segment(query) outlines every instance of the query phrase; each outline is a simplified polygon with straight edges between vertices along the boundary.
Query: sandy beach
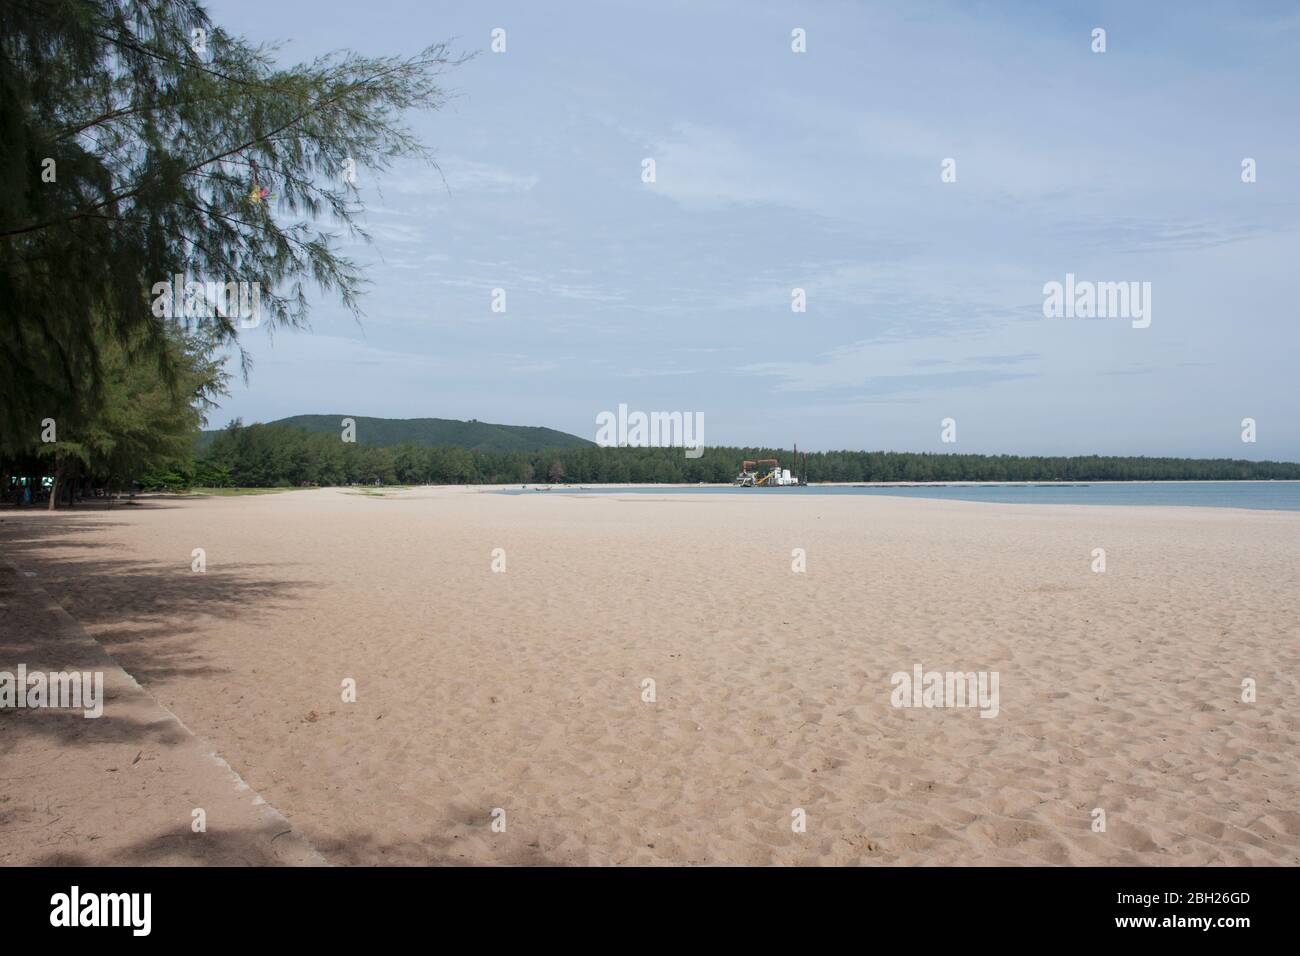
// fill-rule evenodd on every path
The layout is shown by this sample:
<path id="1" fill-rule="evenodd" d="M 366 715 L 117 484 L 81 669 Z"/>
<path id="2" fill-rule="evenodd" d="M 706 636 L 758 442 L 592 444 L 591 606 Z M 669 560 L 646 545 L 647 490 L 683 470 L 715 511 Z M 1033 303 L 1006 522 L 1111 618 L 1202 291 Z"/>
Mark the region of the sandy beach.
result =
<path id="1" fill-rule="evenodd" d="M 110 511 L 0 512 L 0 554 L 28 573 L 153 699 L 209 745 L 330 864 L 1300 864 L 1300 514 L 1227 509 L 1005 505 L 892 498 L 540 493 L 510 496 L 463 488 L 415 488 L 376 495 L 330 489 L 234 498 L 157 498 Z M 114 863 L 88 836 L 120 827 L 139 841 L 168 836 L 92 797 L 52 847 L 13 839 L 37 797 L 23 767 L 78 745 L 0 718 L 0 840 L 7 864 L 67 859 Z M 969 707 L 893 707 L 891 674 L 924 670 L 997 673 L 997 716 Z M 144 734 L 121 745 L 148 758 L 156 742 Z M 175 827 L 187 830 L 189 797 L 179 787 Z M 140 775 L 138 799 L 148 806 L 152 778 Z M 1093 571 L 1095 548 L 1106 549 L 1106 571 Z M 1245 679 L 1254 680 L 1258 699 L 1242 702 Z M 206 571 L 192 571 L 195 548 L 205 551 Z M 355 680 L 356 702 L 342 700 L 346 680 Z"/>

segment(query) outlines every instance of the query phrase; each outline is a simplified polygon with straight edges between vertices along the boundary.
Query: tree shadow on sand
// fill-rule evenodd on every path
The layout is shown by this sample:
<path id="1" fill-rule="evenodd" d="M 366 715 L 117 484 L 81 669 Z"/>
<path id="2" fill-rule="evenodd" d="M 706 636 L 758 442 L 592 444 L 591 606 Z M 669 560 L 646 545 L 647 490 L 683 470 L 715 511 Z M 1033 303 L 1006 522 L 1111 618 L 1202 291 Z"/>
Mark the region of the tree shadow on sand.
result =
<path id="1" fill-rule="evenodd" d="M 321 586 L 286 575 L 284 565 L 235 565 L 194 574 L 184 555 L 166 564 L 123 557 L 99 533 L 117 524 L 110 515 L 67 512 L 30 516 L 0 509 L 0 560 L 0 571 L 0 670 L 14 670 L 18 662 L 43 669 L 98 670 L 107 667 L 106 652 L 148 690 L 151 681 L 229 673 L 205 653 L 201 638 L 213 615 L 255 629 L 264 613 L 301 602 L 303 590 Z M 163 710 L 121 712 L 108 688 L 104 716 L 90 721 L 75 713 L 23 710 L 0 711 L 0 836 L 27 828 L 35 841 L 23 862 L 57 866 L 108 865 L 281 865 L 304 862 L 303 851 L 284 822 L 242 826 L 210 825 L 208 833 L 192 833 L 185 819 L 121 846 L 103 843 L 64 820 L 65 833 L 47 832 L 38 795 L 44 786 L 59 787 L 61 777 L 95 754 L 97 773 L 128 773 L 140 750 L 147 766 L 152 754 L 194 739 Z M 484 860 L 468 846 L 478 827 L 487 825 L 481 805 L 453 807 L 452 821 L 411 838 L 383 839 L 360 828 L 310 835 L 327 862 L 339 865 L 464 865 Z M 553 862 L 537 842 L 516 842 L 513 832 L 493 855 L 495 862 L 512 865 L 548 865 Z M 68 802 L 103 798 L 92 785 L 87 798 L 68 795 Z M 48 605 L 51 599 L 67 610 L 76 625 Z"/>
<path id="2" fill-rule="evenodd" d="M 37 857 L 32 863 L 41 866 L 148 866 L 171 865 L 238 866 L 302 865 L 302 855 L 281 841 L 291 832 L 285 824 L 274 827 L 212 828 L 207 833 L 195 833 L 183 826 L 145 838 L 107 854 L 62 850 Z M 328 864 L 339 866 L 463 866 L 483 863 L 466 859 L 459 853 L 460 841 L 454 836 L 432 832 L 410 841 L 381 841 L 372 834 L 354 828 L 315 846 Z M 532 844 L 504 854 L 496 864 L 515 866 L 549 866 L 557 864 Z"/>
<path id="3" fill-rule="evenodd" d="M 214 664 L 201 645 L 201 632 L 206 620 L 216 617 L 255 627 L 261 616 L 289 602 L 315 584 L 285 576 L 283 565 L 257 564 L 228 565 L 201 573 L 192 572 L 186 555 L 167 563 L 127 559 L 93 533 L 116 524 L 111 519 L 64 513 L 15 518 L 12 508 L 0 513 L 0 563 L 0 670 L 12 670 L 21 662 L 31 665 L 47 659 L 61 670 L 104 666 L 95 649 L 65 637 L 69 622 L 46 605 L 52 598 L 142 685 L 170 678 L 220 675 L 228 671 Z M 37 720 L 36 726 L 57 723 Z"/>

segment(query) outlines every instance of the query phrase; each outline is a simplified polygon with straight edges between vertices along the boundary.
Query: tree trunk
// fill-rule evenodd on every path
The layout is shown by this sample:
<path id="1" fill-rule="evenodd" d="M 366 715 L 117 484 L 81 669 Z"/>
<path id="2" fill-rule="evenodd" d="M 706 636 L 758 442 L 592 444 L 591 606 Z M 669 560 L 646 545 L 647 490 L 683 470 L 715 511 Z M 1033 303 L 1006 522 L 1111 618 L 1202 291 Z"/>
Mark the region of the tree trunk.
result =
<path id="1" fill-rule="evenodd" d="M 51 486 L 47 510 L 51 511 L 56 510 L 56 504 L 62 481 L 66 468 L 61 455 L 56 455 L 54 474 Z"/>

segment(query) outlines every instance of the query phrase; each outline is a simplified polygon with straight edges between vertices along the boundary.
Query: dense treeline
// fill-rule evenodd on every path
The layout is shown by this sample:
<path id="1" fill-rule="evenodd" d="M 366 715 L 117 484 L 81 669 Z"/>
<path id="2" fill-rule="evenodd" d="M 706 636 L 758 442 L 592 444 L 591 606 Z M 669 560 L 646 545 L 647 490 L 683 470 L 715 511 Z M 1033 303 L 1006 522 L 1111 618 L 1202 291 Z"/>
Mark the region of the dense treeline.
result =
<path id="1" fill-rule="evenodd" d="M 98 351 L 98 382 L 83 371 L 83 389 L 68 396 L 49 396 L 50 414 L 0 438 L 0 499 L 26 503 L 71 504 L 79 497 L 131 489 L 142 474 L 191 462 L 194 441 L 215 395 L 222 393 L 227 379 L 210 337 L 187 335 L 175 327 L 164 329 L 163 345 L 170 374 L 164 378 L 156 364 L 141 360 L 131 349 L 137 338 L 123 345 L 97 327 L 101 340 Z"/>
<path id="2" fill-rule="evenodd" d="M 160 477 L 158 484 L 260 487 L 345 484 L 608 483 L 728 482 L 734 478 L 743 459 L 778 458 L 787 468 L 794 465 L 791 451 L 767 448 L 707 448 L 699 459 L 686 458 L 681 448 L 577 448 L 536 451 L 489 452 L 417 445 L 367 446 L 342 442 L 339 437 L 273 425 L 244 426 L 237 422 L 217 435 L 193 469 Z M 836 451 L 807 454 L 807 479 L 814 482 L 899 481 L 1043 481 L 1300 479 L 1300 464 L 1233 460 L 1084 456 L 1065 458 L 883 452 Z"/>

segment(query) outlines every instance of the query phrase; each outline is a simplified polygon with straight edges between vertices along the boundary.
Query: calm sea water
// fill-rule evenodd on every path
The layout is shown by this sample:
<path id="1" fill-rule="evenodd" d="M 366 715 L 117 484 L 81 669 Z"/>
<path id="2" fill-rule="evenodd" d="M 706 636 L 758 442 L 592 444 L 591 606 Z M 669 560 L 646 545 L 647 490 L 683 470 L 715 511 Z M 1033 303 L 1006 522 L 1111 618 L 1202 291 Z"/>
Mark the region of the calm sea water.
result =
<path id="1" fill-rule="evenodd" d="M 912 487 L 880 486 L 813 486 L 796 488 L 674 487 L 641 486 L 628 488 L 604 488 L 556 485 L 554 492 L 592 494 L 713 494 L 758 496 L 771 495 L 879 495 L 1018 504 L 1119 505 L 1215 507 L 1300 511 L 1300 482 L 1239 482 L 1189 482 L 959 485 Z M 539 494 L 531 488 L 506 490 L 506 494 Z"/>

